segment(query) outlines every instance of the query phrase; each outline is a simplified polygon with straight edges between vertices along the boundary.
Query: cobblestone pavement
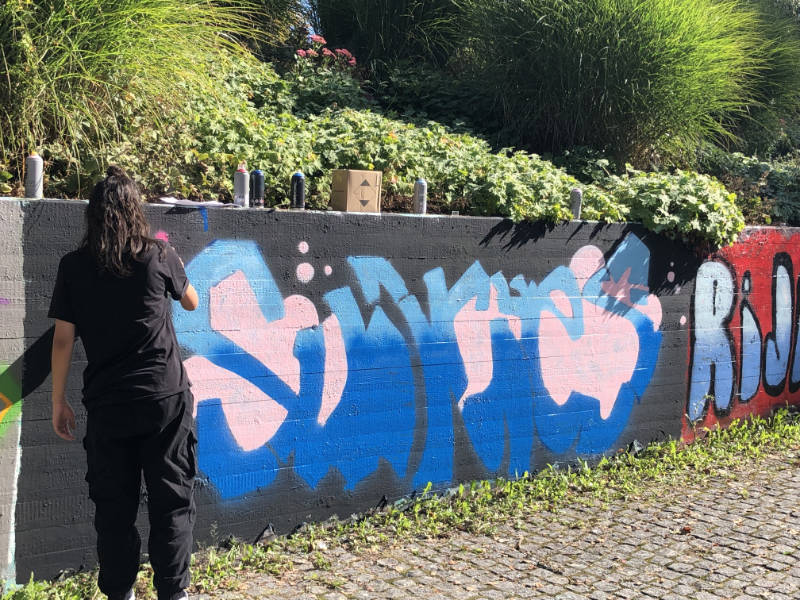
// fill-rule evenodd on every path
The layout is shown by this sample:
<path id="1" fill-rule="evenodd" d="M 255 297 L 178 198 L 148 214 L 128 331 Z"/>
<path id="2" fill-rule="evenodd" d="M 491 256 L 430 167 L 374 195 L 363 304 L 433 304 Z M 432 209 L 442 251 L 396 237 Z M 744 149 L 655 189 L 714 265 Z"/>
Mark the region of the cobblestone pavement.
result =
<path id="1" fill-rule="evenodd" d="M 543 598 L 563 600 L 647 599 L 686 600 L 767 598 L 776 600 L 800 598 L 800 461 L 792 451 L 755 462 L 690 489 L 648 490 L 637 500 L 593 507 L 573 506 L 554 513 L 532 513 L 524 520 L 500 526 L 490 538 L 458 532 L 444 539 L 402 542 L 378 551 L 352 553 L 334 547 L 323 553 L 331 566 L 316 569 L 307 556 L 295 556 L 295 568 L 278 577 L 256 574 L 242 577 L 239 589 L 194 597 L 198 600 L 247 599 L 324 600 L 413 598 L 417 600 Z"/>

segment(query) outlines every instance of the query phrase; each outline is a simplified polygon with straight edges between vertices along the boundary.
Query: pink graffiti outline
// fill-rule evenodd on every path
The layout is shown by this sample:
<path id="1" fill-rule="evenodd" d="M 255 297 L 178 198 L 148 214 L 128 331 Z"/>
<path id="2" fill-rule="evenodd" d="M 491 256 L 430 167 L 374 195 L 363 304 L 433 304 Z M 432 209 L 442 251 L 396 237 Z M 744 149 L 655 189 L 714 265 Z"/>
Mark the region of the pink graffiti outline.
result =
<path id="1" fill-rule="evenodd" d="M 209 291 L 210 324 L 212 328 L 258 360 L 278 377 L 297 395 L 301 391 L 301 364 L 294 354 L 294 345 L 298 331 L 320 326 L 317 310 L 312 302 L 303 296 L 295 295 L 284 299 L 284 318 L 268 323 L 258 304 L 258 300 L 245 274 L 240 269 L 213 287 Z M 247 451 L 256 449 L 271 439 L 286 417 L 286 409 L 247 380 L 215 365 L 203 357 L 194 357 L 185 362 L 198 402 L 219 397 L 232 433 L 238 444 Z M 332 315 L 321 324 L 325 347 L 325 369 L 320 408 L 317 419 L 319 425 L 324 426 L 339 404 L 347 381 L 348 368 L 341 326 L 336 316 Z M 268 425 L 264 428 L 262 419 L 258 419 L 259 411 L 264 411 Z M 219 383 L 226 380 L 227 388 L 221 391 Z"/>
<path id="2" fill-rule="evenodd" d="M 565 405 L 573 391 L 598 399 L 601 419 L 607 419 L 613 410 L 621 386 L 632 378 L 639 353 L 639 338 L 633 322 L 589 301 L 583 299 L 584 334 L 574 342 L 561 320 L 554 311 L 542 311 L 539 329 L 540 364 L 544 386 L 559 406 Z M 472 298 L 457 314 L 454 320 L 456 341 L 463 360 L 468 386 L 457 403 L 462 412 L 467 398 L 487 390 L 494 376 L 490 324 L 494 319 L 506 319 L 515 338 L 521 340 L 521 320 L 517 317 L 499 311 L 497 288 L 491 284 L 489 308 L 482 311 L 476 310 L 477 297 Z M 651 320 L 655 330 L 660 327 L 663 314 L 660 302 L 654 294 L 648 295 L 646 304 L 634 304 L 631 298 L 631 290 L 649 290 L 629 281 L 631 270 L 627 269 L 618 281 L 610 280 L 602 284 L 603 292 L 642 313 Z M 581 293 L 589 280 L 606 267 L 602 250 L 588 244 L 574 254 L 569 266 L 576 278 Z M 572 305 L 565 292 L 556 290 L 551 293 L 551 298 L 557 310 L 568 318 L 573 316 Z"/>
<path id="3" fill-rule="evenodd" d="M 294 342 L 298 331 L 319 325 L 318 313 L 312 302 L 303 296 L 294 295 L 284 299 L 284 318 L 268 323 L 258 305 L 258 301 L 244 273 L 239 270 L 210 289 L 210 322 L 212 329 L 221 334 L 258 360 L 286 383 L 295 394 L 299 394 L 301 365 L 294 355 Z"/>
<path id="4" fill-rule="evenodd" d="M 573 391 L 598 399 L 601 419 L 606 419 L 611 415 L 621 386 L 632 378 L 639 352 L 638 334 L 632 322 L 593 303 L 583 300 L 584 333 L 580 338 L 572 341 L 565 326 L 553 311 L 543 311 L 539 331 L 540 362 L 544 386 L 559 406 L 565 404 Z M 631 289 L 649 291 L 646 287 L 629 283 L 630 268 L 617 280 L 602 283 L 603 292 L 647 316 L 653 322 L 654 330 L 659 328 L 663 314 L 660 302 L 655 295 L 649 294 L 644 305 L 634 304 L 631 299 Z M 606 267 L 602 252 L 594 246 L 586 246 L 575 253 L 569 267 L 576 276 L 581 292 L 590 278 Z M 562 291 L 553 291 L 551 297 L 557 309 L 567 316 L 572 316 L 570 300 Z M 545 319 L 545 312 L 553 316 Z"/>
<path id="5" fill-rule="evenodd" d="M 339 320 L 335 315 L 331 315 L 322 324 L 325 346 L 325 371 L 320 410 L 317 419 L 319 425 L 324 426 L 340 402 L 348 377 L 348 368 L 345 345 Z"/>
<path id="6" fill-rule="evenodd" d="M 457 345 L 461 354 L 467 379 L 467 387 L 458 402 L 459 409 L 463 411 L 466 400 L 469 396 L 484 392 L 490 385 L 494 375 L 494 367 L 491 337 L 491 321 L 498 319 L 507 320 L 512 333 L 517 340 L 521 339 L 522 322 L 518 316 L 501 313 L 498 304 L 498 292 L 493 283 L 490 287 L 489 307 L 485 310 L 476 310 L 477 296 L 471 299 L 456 315 L 453 323 Z"/>
<path id="7" fill-rule="evenodd" d="M 600 403 L 600 415 L 602 419 L 608 418 L 613 410 L 621 386 L 632 378 L 639 352 L 639 339 L 634 325 L 628 320 L 583 299 L 584 334 L 576 340 L 572 340 L 563 322 L 550 311 L 543 311 L 539 329 L 540 360 L 543 383 L 553 400 L 560 406 L 565 404 L 573 391 L 595 398 Z M 562 291 L 555 291 L 550 295 L 555 305 L 565 315 L 572 316 L 570 301 Z M 550 313 L 552 318 L 545 317 L 545 313 Z"/>
<path id="8" fill-rule="evenodd" d="M 221 401 L 222 409 L 231 432 L 238 445 L 245 451 L 256 450 L 269 441 L 276 433 L 287 417 L 287 410 L 249 381 L 230 371 L 216 365 L 203 356 L 194 356 L 183 362 L 192 384 L 192 390 L 196 400 L 195 407 L 196 416 L 199 401 L 217 398 Z"/>

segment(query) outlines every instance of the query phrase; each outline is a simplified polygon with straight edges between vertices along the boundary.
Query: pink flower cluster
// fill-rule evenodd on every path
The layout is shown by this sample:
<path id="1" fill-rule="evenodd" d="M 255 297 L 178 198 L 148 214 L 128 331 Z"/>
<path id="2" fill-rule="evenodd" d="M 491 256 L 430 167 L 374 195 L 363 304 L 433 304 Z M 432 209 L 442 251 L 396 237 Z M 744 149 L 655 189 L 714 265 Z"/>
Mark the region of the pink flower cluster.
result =
<path id="1" fill-rule="evenodd" d="M 351 67 L 355 67 L 357 63 L 356 59 L 349 50 L 342 48 L 338 48 L 333 51 L 326 47 L 327 41 L 322 35 L 314 34 L 308 37 L 310 43 L 316 46 L 315 48 L 301 49 L 296 50 L 296 55 L 301 58 L 316 58 L 320 56 L 320 50 L 323 58 L 331 58 L 335 60 L 340 60 Z"/>
<path id="2" fill-rule="evenodd" d="M 344 59 L 351 66 L 356 66 L 356 60 L 354 56 L 346 49 L 338 48 L 334 50 L 336 54 Z"/>

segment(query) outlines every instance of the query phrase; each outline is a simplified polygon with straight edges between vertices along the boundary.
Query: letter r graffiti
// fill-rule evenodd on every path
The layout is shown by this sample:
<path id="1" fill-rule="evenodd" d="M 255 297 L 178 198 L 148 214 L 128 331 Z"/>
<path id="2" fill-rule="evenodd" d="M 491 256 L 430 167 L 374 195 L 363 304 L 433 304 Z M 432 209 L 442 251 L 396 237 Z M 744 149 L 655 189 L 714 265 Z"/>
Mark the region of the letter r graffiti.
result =
<path id="1" fill-rule="evenodd" d="M 724 412 L 728 409 L 734 392 L 734 356 L 732 342 L 727 326 L 733 314 L 735 294 L 734 280 L 728 267 L 721 262 L 710 261 L 702 264 L 697 274 L 693 316 L 690 382 L 689 386 L 688 417 L 690 421 L 698 421 L 704 414 L 709 397 L 713 397 L 716 410 Z"/>

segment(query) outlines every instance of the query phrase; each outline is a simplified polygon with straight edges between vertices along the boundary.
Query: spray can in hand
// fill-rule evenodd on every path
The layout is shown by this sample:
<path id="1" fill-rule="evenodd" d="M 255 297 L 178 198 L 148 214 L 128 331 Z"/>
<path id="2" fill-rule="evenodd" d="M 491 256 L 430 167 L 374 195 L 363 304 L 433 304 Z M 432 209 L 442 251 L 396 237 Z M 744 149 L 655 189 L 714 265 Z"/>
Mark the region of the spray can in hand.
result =
<path id="1" fill-rule="evenodd" d="M 252 172 L 251 180 L 252 206 L 257 207 L 264 207 L 265 185 L 265 179 L 263 171 L 259 169 L 257 169 Z"/>
<path id="2" fill-rule="evenodd" d="M 245 207 L 249 207 L 249 189 L 250 177 L 247 168 L 246 162 L 242 160 L 234 176 L 234 204 L 238 206 Z"/>
<path id="3" fill-rule="evenodd" d="M 43 159 L 35 152 L 31 152 L 30 156 L 25 159 L 25 197 L 37 199 L 43 197 Z"/>
<path id="4" fill-rule="evenodd" d="M 305 175 L 299 171 L 293 175 L 291 179 L 290 194 L 291 208 L 297 210 L 301 210 L 305 209 Z"/>

